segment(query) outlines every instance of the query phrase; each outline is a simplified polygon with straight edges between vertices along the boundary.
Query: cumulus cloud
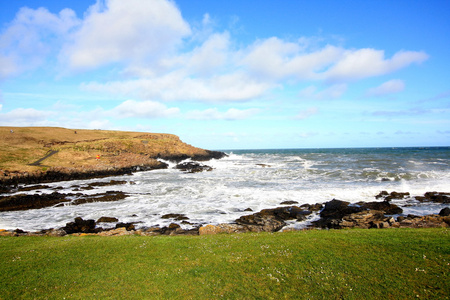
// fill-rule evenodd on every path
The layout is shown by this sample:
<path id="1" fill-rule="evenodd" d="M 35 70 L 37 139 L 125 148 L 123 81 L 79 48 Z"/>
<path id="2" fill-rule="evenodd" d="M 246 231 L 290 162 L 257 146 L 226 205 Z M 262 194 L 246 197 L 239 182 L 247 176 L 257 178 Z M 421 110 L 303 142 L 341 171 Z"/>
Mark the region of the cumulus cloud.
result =
<path id="1" fill-rule="evenodd" d="M 181 43 L 181 39 L 191 33 L 190 25 L 184 21 L 179 10 L 172 1 L 158 0 L 151 1 L 131 0 L 126 1 L 118 0 L 109 0 L 104 3 L 100 1 L 91 6 L 84 20 L 80 30 L 75 34 L 73 42 L 66 45 L 61 54 L 62 61 L 66 59 L 70 68 L 75 69 L 91 69 L 111 63 L 118 62 L 141 62 L 146 61 L 155 62 L 167 53 L 171 53 L 176 45 Z"/>
<path id="2" fill-rule="evenodd" d="M 254 115 L 259 112 L 259 109 L 253 109 L 255 108 L 242 110 L 231 108 L 224 112 L 220 112 L 217 108 L 210 108 L 212 109 L 201 110 L 203 111 L 198 110 L 190 111 L 186 113 L 186 118 L 190 119 L 201 120 L 240 120 L 248 118 Z"/>
<path id="3" fill-rule="evenodd" d="M 111 81 L 87 82 L 80 85 L 84 90 L 104 92 L 149 101 L 185 101 L 226 102 L 251 100 L 265 95 L 269 92 L 285 85 L 303 81 L 325 83 L 327 87 L 322 90 L 310 87 L 299 93 L 317 100 L 339 98 L 346 90 L 348 82 L 375 76 L 388 74 L 413 64 L 425 61 L 429 57 L 425 52 L 399 51 L 391 57 L 385 57 L 385 51 L 371 48 L 359 49 L 347 49 L 341 46 L 311 44 L 304 36 L 296 40 L 290 40 L 274 37 L 257 40 L 245 45 L 235 44 L 229 32 L 214 32 L 210 15 L 205 14 L 200 28 L 193 27 L 185 21 L 174 1 L 164 0 L 147 1 L 143 0 L 97 0 L 80 19 L 68 8 L 54 15 L 44 8 L 35 9 L 23 8 L 0 35 L 0 80 L 41 66 L 45 63 L 59 63 L 60 70 L 77 71 L 93 70 L 107 66 L 115 67 L 107 73 Z M 371 92 L 376 94 L 400 88 L 397 81 Z"/>
<path id="4" fill-rule="evenodd" d="M 313 115 L 317 114 L 319 111 L 317 107 L 312 107 L 305 110 L 299 112 L 295 117 L 295 119 L 300 120 L 302 120 L 311 117 Z"/>
<path id="5" fill-rule="evenodd" d="M 420 63 L 428 59 L 428 55 L 424 52 L 406 51 L 400 51 L 394 54 L 391 59 L 386 59 L 383 50 L 377 50 L 369 48 L 354 50 L 346 50 L 340 58 L 326 71 L 321 75 L 325 80 L 334 81 L 340 81 L 357 80 L 365 78 L 387 74 L 396 71 L 413 63 Z"/>
<path id="6" fill-rule="evenodd" d="M 76 16 L 74 11 L 70 9 L 63 9 L 57 14 L 53 14 L 44 8 L 32 9 L 24 7 L 20 9 L 13 20 L 0 35 L 0 79 L 17 75 L 22 72 L 33 69 L 43 64 L 45 60 L 50 54 L 58 51 L 58 46 L 66 37 L 70 31 L 78 25 L 80 21 Z"/>
<path id="7" fill-rule="evenodd" d="M 366 94 L 369 96 L 376 96 L 374 97 L 384 96 L 389 94 L 396 93 L 403 91 L 405 87 L 405 84 L 403 80 L 395 79 L 383 83 L 383 84 L 377 87 L 369 89 Z"/>
<path id="8" fill-rule="evenodd" d="M 162 104 L 157 102 L 151 101 L 146 101 L 140 102 L 133 100 L 127 100 L 114 108 L 110 111 L 107 114 L 117 118 L 161 118 L 175 116 L 179 113 L 179 108 L 169 108 Z"/>
<path id="9" fill-rule="evenodd" d="M 47 125 L 51 125 L 55 124 L 47 120 L 53 115 L 53 112 L 43 111 L 38 110 L 31 108 L 18 108 L 11 111 L 4 113 L 0 113 L 0 125 L 7 126 L 12 126 L 10 125 L 19 126 L 28 126 Z"/>
<path id="10" fill-rule="evenodd" d="M 203 78 L 185 76 L 184 72 L 173 72 L 161 77 L 136 79 L 137 80 L 119 81 L 109 82 L 104 84 L 95 82 L 87 83 L 82 85 L 83 90 L 135 96 L 148 100 L 197 100 L 209 102 L 234 101 L 241 101 L 255 98 L 264 94 L 272 85 L 256 81 L 244 73 L 236 73 L 219 75 Z"/>

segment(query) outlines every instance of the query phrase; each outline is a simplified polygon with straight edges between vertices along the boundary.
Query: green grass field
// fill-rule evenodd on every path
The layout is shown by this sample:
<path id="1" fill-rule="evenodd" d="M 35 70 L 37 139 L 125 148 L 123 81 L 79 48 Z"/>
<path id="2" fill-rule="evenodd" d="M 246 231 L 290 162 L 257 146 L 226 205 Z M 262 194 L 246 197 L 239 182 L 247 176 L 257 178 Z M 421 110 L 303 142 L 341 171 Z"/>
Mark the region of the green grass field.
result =
<path id="1" fill-rule="evenodd" d="M 141 236 L 105 237 L 92 236 L 80 237 L 0 237 L 0 299 L 221 299 L 450 299 L 450 229 L 436 229 L 331 230 L 318 230 L 276 233 L 265 233 L 231 234 L 204 236 L 145 237 Z"/>

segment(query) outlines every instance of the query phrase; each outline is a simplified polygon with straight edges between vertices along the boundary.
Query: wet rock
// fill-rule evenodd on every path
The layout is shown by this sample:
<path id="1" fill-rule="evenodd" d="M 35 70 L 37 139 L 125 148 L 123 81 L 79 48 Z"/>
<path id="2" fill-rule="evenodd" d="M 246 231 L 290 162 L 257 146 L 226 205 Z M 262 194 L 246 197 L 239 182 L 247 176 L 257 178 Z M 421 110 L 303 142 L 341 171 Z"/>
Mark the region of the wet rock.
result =
<path id="1" fill-rule="evenodd" d="M 269 169 L 271 166 L 272 165 L 262 164 L 256 164 L 256 165 L 264 168 L 268 167 Z"/>
<path id="2" fill-rule="evenodd" d="M 403 199 L 411 196 L 409 192 L 402 193 L 396 192 L 394 191 L 389 194 L 387 191 L 382 191 L 377 195 L 375 197 L 376 199 L 383 198 L 387 201 L 389 201 L 393 199 Z"/>
<path id="3" fill-rule="evenodd" d="M 345 201 L 334 199 L 330 201 L 325 203 L 324 209 L 321 211 L 320 216 L 321 218 L 334 219 L 341 219 L 343 216 L 348 215 L 354 213 L 360 212 L 364 209 L 359 206 L 354 205 L 350 205 L 350 203 Z"/>
<path id="4" fill-rule="evenodd" d="M 252 212 L 254 211 L 250 208 L 246 208 L 244 211 Z"/>
<path id="5" fill-rule="evenodd" d="M 67 195 L 55 192 L 50 194 L 33 194 L 35 195 L 19 194 L 17 195 L 0 197 L 0 211 L 15 211 L 20 210 L 37 209 L 52 206 L 62 202 L 67 202 L 71 199 L 66 199 Z"/>
<path id="6" fill-rule="evenodd" d="M 196 162 L 187 162 L 183 163 L 177 164 L 175 168 L 189 173 L 193 173 L 205 171 L 211 171 L 214 169 L 211 167 L 206 165 L 202 165 Z"/>
<path id="7" fill-rule="evenodd" d="M 183 214 L 166 214 L 161 217 L 163 219 L 173 219 L 177 221 L 187 220 L 190 219 Z"/>
<path id="8" fill-rule="evenodd" d="M 44 189 L 51 189 L 51 187 L 47 185 L 32 185 L 34 186 L 30 186 L 20 187 L 18 190 L 19 192 L 28 191 Z"/>
<path id="9" fill-rule="evenodd" d="M 117 223 L 115 227 L 116 229 L 120 228 L 124 228 L 128 231 L 131 231 L 136 229 L 134 223 L 127 223 L 119 222 L 121 223 Z"/>
<path id="10" fill-rule="evenodd" d="M 104 217 L 104 216 L 100 218 L 95 222 L 100 223 L 109 223 L 118 222 L 118 219 L 114 217 Z"/>
<path id="11" fill-rule="evenodd" d="M 390 215 L 400 214 L 403 212 L 402 208 L 401 208 L 394 204 L 392 204 L 388 201 L 384 200 L 386 201 L 378 202 L 359 202 L 358 204 L 361 208 L 365 208 L 365 209 L 382 211 L 387 214 Z"/>
<path id="12" fill-rule="evenodd" d="M 415 196 L 416 200 L 418 200 L 422 202 L 431 202 L 442 203 L 447 204 L 445 203 L 450 203 L 450 193 L 434 192 L 427 192 L 423 197 L 421 196 Z"/>
<path id="13" fill-rule="evenodd" d="M 446 207 L 442 209 L 439 213 L 440 216 L 450 216 L 450 208 L 448 207 Z"/>
<path id="14" fill-rule="evenodd" d="M 76 217 L 78 218 L 75 218 L 74 222 L 70 222 L 66 224 L 66 226 L 62 228 L 67 234 L 80 233 L 95 233 L 99 231 L 95 228 L 96 226 L 95 220 L 90 219 L 88 220 L 84 220 L 80 217 Z"/>
<path id="15" fill-rule="evenodd" d="M 122 200 L 128 197 L 128 194 L 125 193 L 120 191 L 107 191 L 106 193 L 102 193 L 91 195 L 87 195 L 79 194 L 79 198 L 78 198 L 74 200 L 69 204 L 73 205 L 78 205 L 87 203 L 98 202 L 110 202 Z"/>
<path id="16" fill-rule="evenodd" d="M 289 205 L 298 204 L 298 202 L 296 201 L 291 200 L 287 201 L 284 201 L 279 204 L 281 205 Z"/>

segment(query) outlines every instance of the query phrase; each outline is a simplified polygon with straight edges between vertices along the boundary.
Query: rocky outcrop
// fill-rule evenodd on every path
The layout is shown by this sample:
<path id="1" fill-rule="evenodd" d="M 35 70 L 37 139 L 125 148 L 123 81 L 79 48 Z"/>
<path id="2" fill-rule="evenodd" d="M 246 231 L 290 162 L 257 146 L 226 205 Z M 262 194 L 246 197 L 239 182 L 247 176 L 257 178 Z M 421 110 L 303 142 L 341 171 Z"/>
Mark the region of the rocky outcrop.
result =
<path id="1" fill-rule="evenodd" d="M 86 195 L 81 193 L 74 194 L 72 193 L 64 194 L 56 192 L 49 194 L 35 194 L 31 195 L 27 194 L 19 194 L 11 196 L 6 196 L 0 197 L 0 211 L 12 211 L 34 209 L 38 209 L 46 207 L 70 204 L 71 205 L 77 205 L 95 202 L 106 202 L 124 200 L 128 195 L 120 191 L 107 191 L 106 193 L 102 193 L 90 195 Z"/>
<path id="2" fill-rule="evenodd" d="M 446 203 L 450 203 L 450 193 L 434 192 L 428 192 L 423 196 L 415 196 L 416 200 L 418 200 L 422 202 L 427 202 Z"/>
<path id="3" fill-rule="evenodd" d="M 200 164 L 196 162 L 187 162 L 183 163 L 177 164 L 175 168 L 188 173 L 195 173 L 205 171 L 212 171 L 213 169 L 212 167 L 205 165 Z"/>
<path id="4" fill-rule="evenodd" d="M 67 234 L 78 233 L 95 233 L 100 231 L 102 230 L 96 229 L 96 224 L 95 220 L 90 220 L 92 219 L 86 220 L 84 220 L 80 217 L 76 217 L 78 218 L 75 218 L 74 222 L 70 222 L 66 224 L 66 226 L 62 228 Z"/>

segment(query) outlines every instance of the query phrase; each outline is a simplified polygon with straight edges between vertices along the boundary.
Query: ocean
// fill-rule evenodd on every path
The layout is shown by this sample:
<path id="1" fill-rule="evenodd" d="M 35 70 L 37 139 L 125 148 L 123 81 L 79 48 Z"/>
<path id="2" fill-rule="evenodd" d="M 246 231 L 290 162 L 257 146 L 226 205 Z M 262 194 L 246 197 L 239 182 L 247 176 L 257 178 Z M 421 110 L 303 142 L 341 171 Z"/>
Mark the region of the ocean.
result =
<path id="1" fill-rule="evenodd" d="M 410 192 L 411 198 L 392 201 L 403 208 L 403 215 L 412 214 L 421 215 L 437 213 L 447 205 L 432 203 L 421 203 L 415 200 L 413 196 L 422 196 L 427 191 L 450 192 L 450 147 L 418 147 L 414 148 L 357 148 L 335 149 L 282 149 L 260 150 L 226 150 L 228 157 L 201 163 L 211 166 L 214 170 L 197 173 L 187 173 L 173 168 L 176 164 L 169 162 L 169 169 L 140 172 L 128 175 L 89 180 L 82 180 L 50 183 L 51 188 L 60 187 L 59 193 L 76 193 L 74 186 L 83 186 L 93 182 L 116 180 L 126 180 L 128 184 L 113 186 L 97 187 L 92 190 L 82 191 L 86 194 L 95 194 L 113 190 L 127 192 L 130 196 L 118 202 L 100 202 L 75 205 L 66 204 L 61 207 L 52 207 L 33 210 L 0 213 L 0 229 L 20 229 L 28 231 L 62 227 L 76 217 L 96 220 L 102 216 L 115 217 L 121 222 L 136 222 L 136 227 L 167 226 L 175 220 L 160 218 L 167 214 L 184 214 L 190 224 L 184 224 L 174 221 L 184 228 L 190 228 L 203 224 L 231 223 L 241 216 L 257 212 L 263 209 L 278 207 L 285 201 L 297 201 L 296 205 L 322 203 L 335 199 L 353 202 L 366 201 L 376 201 L 375 196 L 382 191 Z M 312 220 L 318 217 L 313 215 L 308 221 L 290 224 L 290 227 L 303 228 Z M 53 193 L 53 189 L 41 189 L 27 193 Z"/>

